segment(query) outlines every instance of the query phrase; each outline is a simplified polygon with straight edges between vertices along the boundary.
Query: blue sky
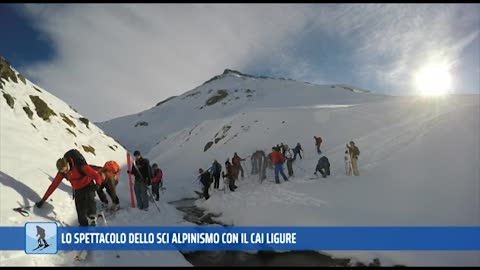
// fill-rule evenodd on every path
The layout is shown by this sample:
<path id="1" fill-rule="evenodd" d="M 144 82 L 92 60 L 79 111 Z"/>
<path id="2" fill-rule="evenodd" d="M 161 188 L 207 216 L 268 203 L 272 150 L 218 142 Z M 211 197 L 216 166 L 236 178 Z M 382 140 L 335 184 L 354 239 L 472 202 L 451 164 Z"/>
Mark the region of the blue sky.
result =
<path id="1" fill-rule="evenodd" d="M 289 78 L 321 84 L 345 83 L 375 92 L 394 95 L 406 95 L 417 94 L 418 88 L 414 78 L 427 66 L 445 68 L 451 76 L 450 91 L 454 93 L 480 93 L 480 4 L 299 4 L 121 4 L 94 4 L 40 5 L 0 4 L 0 29 L 2 34 L 0 53 L 16 68 L 31 80 L 73 106 L 94 121 L 102 121 L 147 109 L 166 98 L 192 89 L 227 68 L 232 68 L 250 74 Z"/>

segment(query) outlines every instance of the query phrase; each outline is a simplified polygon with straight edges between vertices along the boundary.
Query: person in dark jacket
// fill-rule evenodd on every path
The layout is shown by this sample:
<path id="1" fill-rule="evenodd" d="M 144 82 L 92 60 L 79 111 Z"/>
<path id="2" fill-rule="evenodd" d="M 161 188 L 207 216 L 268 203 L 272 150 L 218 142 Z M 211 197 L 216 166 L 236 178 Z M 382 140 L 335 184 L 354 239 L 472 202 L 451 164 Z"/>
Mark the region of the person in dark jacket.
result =
<path id="1" fill-rule="evenodd" d="M 264 182 L 262 181 L 266 179 L 266 169 L 268 165 L 267 160 L 267 158 L 264 151 L 260 149 L 259 153 L 258 164 L 259 174 L 259 178 L 260 182 Z"/>
<path id="2" fill-rule="evenodd" d="M 202 183 L 203 187 L 203 194 L 206 200 L 210 199 L 208 198 L 210 197 L 208 192 L 212 181 L 211 175 L 209 171 L 204 171 L 201 167 L 198 172 L 199 172 L 200 176 L 200 182 Z"/>
<path id="3" fill-rule="evenodd" d="M 316 175 L 318 171 L 319 172 L 321 173 L 323 178 L 326 178 L 328 174 L 329 176 L 330 174 L 330 164 L 328 159 L 326 156 L 322 156 L 318 161 L 314 175 Z"/>
<path id="4" fill-rule="evenodd" d="M 293 150 L 294 155 L 293 160 L 296 160 L 297 154 L 301 157 L 299 158 L 302 159 L 301 151 L 303 151 L 302 147 L 301 147 L 300 143 L 297 143 L 296 147 Z"/>
<path id="5" fill-rule="evenodd" d="M 214 181 L 214 189 L 219 189 L 219 182 L 222 170 L 222 167 L 220 163 L 216 160 L 215 159 L 212 165 L 212 173 Z"/>
<path id="6" fill-rule="evenodd" d="M 148 211 L 149 203 L 147 190 L 149 185 L 150 185 L 150 181 L 152 177 L 152 171 L 148 159 L 144 159 L 141 154 L 137 149 L 134 153 L 135 160 L 130 171 L 135 177 L 134 189 L 137 203 L 138 209 Z"/>
<path id="7" fill-rule="evenodd" d="M 259 151 L 257 150 L 252 154 L 250 160 L 251 158 L 251 175 L 255 175 L 257 174 L 259 170 L 257 166 L 258 166 Z"/>

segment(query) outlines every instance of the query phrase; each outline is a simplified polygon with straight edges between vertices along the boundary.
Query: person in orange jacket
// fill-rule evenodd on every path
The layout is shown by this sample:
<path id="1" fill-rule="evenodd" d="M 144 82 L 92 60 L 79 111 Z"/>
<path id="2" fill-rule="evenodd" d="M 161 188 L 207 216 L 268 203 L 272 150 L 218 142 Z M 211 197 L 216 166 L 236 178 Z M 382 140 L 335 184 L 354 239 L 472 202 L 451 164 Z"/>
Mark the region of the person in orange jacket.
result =
<path id="1" fill-rule="evenodd" d="M 236 152 L 235 152 L 233 157 L 232 159 L 232 163 L 236 170 L 237 176 L 236 178 L 238 179 L 238 174 L 241 173 L 241 177 L 244 178 L 244 171 L 242 166 L 241 165 L 241 161 L 245 161 L 245 159 L 240 158 Z"/>
<path id="2" fill-rule="evenodd" d="M 275 147 L 272 147 L 272 151 L 271 155 L 272 159 L 272 163 L 275 169 L 275 180 L 276 184 L 279 184 L 279 174 L 281 174 L 284 180 L 284 181 L 288 181 L 288 179 L 284 173 L 283 170 L 283 164 L 286 159 L 285 158 Z"/>
<path id="3" fill-rule="evenodd" d="M 111 211 L 115 211 L 119 209 L 119 199 L 117 195 L 116 188 L 118 184 L 118 180 L 120 171 L 120 166 L 114 160 L 110 160 L 105 163 L 103 167 L 100 167 L 91 165 L 91 167 L 99 173 L 102 178 L 103 183 L 97 191 L 97 196 L 98 194 L 100 200 L 103 204 L 104 208 Z M 113 206 L 109 207 L 109 202 L 103 190 L 105 188 L 112 201 L 112 205 Z"/>
<path id="4" fill-rule="evenodd" d="M 102 178 L 93 168 L 88 165 L 82 155 L 78 150 L 72 149 L 66 153 L 63 157 L 57 160 L 56 165 L 58 172 L 41 200 L 35 204 L 37 207 L 41 208 L 44 203 L 60 184 L 63 178 L 66 178 L 71 184 L 74 190 L 74 196 L 77 215 L 80 226 L 96 226 L 96 211 L 95 192 L 102 183 Z"/>

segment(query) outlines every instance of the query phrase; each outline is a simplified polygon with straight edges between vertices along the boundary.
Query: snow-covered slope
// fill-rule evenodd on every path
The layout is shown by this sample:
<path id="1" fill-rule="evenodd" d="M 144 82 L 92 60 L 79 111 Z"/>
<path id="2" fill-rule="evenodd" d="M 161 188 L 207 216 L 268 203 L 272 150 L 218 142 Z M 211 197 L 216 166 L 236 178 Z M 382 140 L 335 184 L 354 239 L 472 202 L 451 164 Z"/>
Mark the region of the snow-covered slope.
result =
<path id="1" fill-rule="evenodd" d="M 127 151 L 117 142 L 65 103 L 38 86 L 27 80 L 10 66 L 6 60 L 0 57 L 0 88 L 2 96 L 0 102 L 0 226 L 22 226 L 27 222 L 55 221 L 60 226 L 69 225 L 75 227 L 78 223 L 70 184 L 65 179 L 41 209 L 33 208 L 30 212 L 30 217 L 25 217 L 13 211 L 15 207 L 32 205 L 42 197 L 56 173 L 55 161 L 71 148 L 76 148 L 81 151 L 90 164 L 102 165 L 109 160 L 115 160 L 125 167 Z M 123 166 L 118 189 L 121 205 L 125 207 L 111 223 L 111 225 L 133 226 L 152 225 L 172 225 L 182 220 L 182 216 L 171 206 L 162 203 L 163 211 L 161 215 L 155 212 L 146 213 L 136 209 L 129 209 L 129 197 L 126 170 Z M 179 252 L 122 252 L 121 259 L 116 259 L 112 252 L 94 252 L 89 261 L 78 265 L 190 265 Z M 61 251 L 56 255 L 28 255 L 23 251 L 0 251 L 0 265 L 28 266 L 43 265 L 72 265 L 74 253 Z"/>
<path id="2" fill-rule="evenodd" d="M 118 118 L 97 124 L 109 134 L 120 141 L 128 149 L 138 149 L 143 152 L 148 151 L 154 146 L 164 141 L 173 134 L 185 128 L 192 127 L 203 121 L 221 119 L 231 117 L 240 112 L 264 108 L 298 107 L 299 108 L 315 106 L 319 104 L 332 104 L 336 105 L 353 104 L 383 100 L 385 96 L 364 93 L 347 86 L 329 85 L 320 86 L 307 83 L 283 79 L 276 79 L 264 77 L 255 77 L 227 69 L 224 73 L 211 79 L 200 86 L 179 96 L 174 97 L 158 103 L 155 107 L 137 114 Z"/>
<path id="3" fill-rule="evenodd" d="M 346 85 L 334 85 L 320 86 L 291 80 L 255 77 L 227 69 L 223 74 L 211 79 L 201 86 L 138 114 L 119 118 L 98 124 L 106 131 L 131 150 L 138 149 L 163 169 L 168 200 L 191 197 L 194 189 L 199 189 L 198 182 L 194 182 L 198 168 L 208 168 L 215 158 L 222 164 L 236 152 L 246 160 L 247 178 L 238 181 L 239 189 L 233 193 L 215 192 L 208 201 L 198 200 L 197 205 L 220 214 L 220 221 L 233 225 L 274 226 L 370 225 L 375 226 L 480 226 L 480 176 L 478 166 L 480 162 L 480 104 L 478 95 L 435 97 L 395 97 L 379 95 Z M 293 146 L 299 141 L 305 149 L 305 158 L 294 163 L 295 176 L 289 182 L 278 185 L 268 181 L 259 184 L 256 178 L 249 175 L 251 167 L 248 157 L 258 148 L 267 151 L 280 142 Z M 428 265 L 480 265 L 480 252 L 359 252 L 328 252 L 352 256 L 366 261 L 379 256 L 383 264 Z M 344 171 L 344 157 L 345 143 L 354 139 L 361 151 L 359 162 L 361 177 L 346 177 Z M 322 149 L 332 163 L 332 175 L 327 179 L 311 179 L 318 157 L 314 147 L 314 135 L 323 137 Z M 213 105 L 210 101 L 214 96 L 225 97 Z M 273 181 L 273 171 L 267 171 L 268 180 Z"/>

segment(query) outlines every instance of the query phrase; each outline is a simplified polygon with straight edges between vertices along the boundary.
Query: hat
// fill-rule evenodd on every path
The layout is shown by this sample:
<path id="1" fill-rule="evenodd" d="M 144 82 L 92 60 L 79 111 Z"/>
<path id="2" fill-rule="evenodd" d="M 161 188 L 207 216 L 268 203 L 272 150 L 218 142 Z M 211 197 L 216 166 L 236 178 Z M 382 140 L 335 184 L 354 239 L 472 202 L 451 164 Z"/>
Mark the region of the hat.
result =
<path id="1" fill-rule="evenodd" d="M 134 156 L 140 156 L 141 155 L 139 151 L 137 150 L 135 151 L 134 152 Z"/>
<path id="2" fill-rule="evenodd" d="M 352 141 L 350 141 L 350 144 L 356 144 Z"/>

